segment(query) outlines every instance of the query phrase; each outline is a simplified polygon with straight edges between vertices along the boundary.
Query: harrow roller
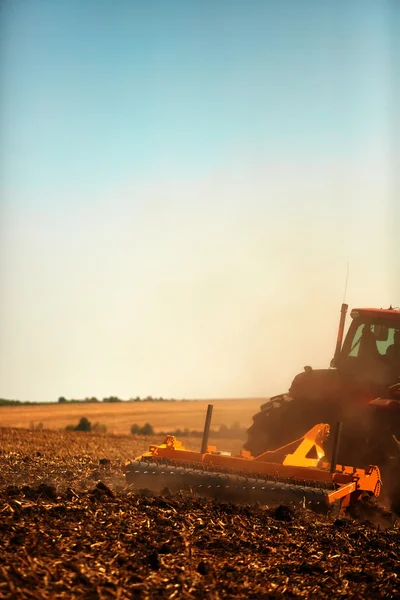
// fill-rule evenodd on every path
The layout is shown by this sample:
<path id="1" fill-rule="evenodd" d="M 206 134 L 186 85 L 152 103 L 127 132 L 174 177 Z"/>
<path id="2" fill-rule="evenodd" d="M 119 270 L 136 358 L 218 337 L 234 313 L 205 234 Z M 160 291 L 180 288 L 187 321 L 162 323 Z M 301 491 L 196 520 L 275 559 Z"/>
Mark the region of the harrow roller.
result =
<path id="1" fill-rule="evenodd" d="M 317 485 L 313 486 L 311 482 L 307 485 L 301 485 L 298 481 L 290 479 L 283 481 L 276 479 L 259 478 L 227 473 L 205 471 L 183 467 L 172 466 L 144 460 L 135 460 L 126 467 L 126 478 L 128 483 L 133 485 L 138 489 L 148 489 L 158 493 L 163 492 L 166 488 L 171 492 L 186 491 L 214 499 L 242 504 L 252 504 L 258 502 L 262 504 L 278 504 L 282 503 L 311 509 L 318 512 L 326 513 L 330 507 L 325 498 L 330 490 L 334 490 L 334 486 L 324 489 Z"/>

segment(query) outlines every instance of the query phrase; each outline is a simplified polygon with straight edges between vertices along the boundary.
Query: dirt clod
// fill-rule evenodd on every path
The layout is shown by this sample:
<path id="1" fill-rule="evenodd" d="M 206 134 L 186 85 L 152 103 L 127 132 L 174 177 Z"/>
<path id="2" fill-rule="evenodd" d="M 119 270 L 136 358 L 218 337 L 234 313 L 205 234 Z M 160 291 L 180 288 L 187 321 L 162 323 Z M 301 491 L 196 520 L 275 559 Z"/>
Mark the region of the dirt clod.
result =
<path id="1" fill-rule="evenodd" d="M 202 560 L 203 561 L 200 561 L 197 567 L 197 572 L 202 575 L 207 575 L 207 574 L 210 570 L 209 564 L 206 562 Z"/>
<path id="2" fill-rule="evenodd" d="M 160 569 L 161 563 L 159 555 L 157 551 L 154 551 L 149 554 L 148 559 L 148 563 L 151 569 L 157 571 Z"/>
<path id="3" fill-rule="evenodd" d="M 282 504 L 278 506 L 272 511 L 272 514 L 273 518 L 279 521 L 287 521 L 287 522 L 291 521 L 295 518 L 295 514 L 293 510 L 289 507 L 285 505 Z"/>

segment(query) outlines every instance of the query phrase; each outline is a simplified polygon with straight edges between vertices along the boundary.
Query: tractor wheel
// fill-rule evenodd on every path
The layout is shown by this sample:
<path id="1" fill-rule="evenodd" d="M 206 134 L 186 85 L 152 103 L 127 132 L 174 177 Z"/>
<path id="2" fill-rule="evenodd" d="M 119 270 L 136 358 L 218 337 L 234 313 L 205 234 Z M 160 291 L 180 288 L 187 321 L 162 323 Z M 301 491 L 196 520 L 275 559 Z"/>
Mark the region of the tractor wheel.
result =
<path id="1" fill-rule="evenodd" d="M 309 429 L 318 422 L 318 418 L 314 412 L 307 414 L 308 411 L 301 410 L 302 406 L 285 394 L 282 394 L 271 398 L 253 418 L 253 423 L 247 431 L 248 437 L 247 441 L 244 446 L 245 449 L 250 451 L 253 456 L 257 456 L 268 450 L 274 450 L 299 438 Z"/>
<path id="2" fill-rule="evenodd" d="M 381 470 L 383 485 L 383 492 L 382 496 L 386 501 L 387 505 L 394 514 L 400 516 L 400 457 L 390 465 L 386 464 Z"/>
<path id="3" fill-rule="evenodd" d="M 270 399 L 253 418 L 253 423 L 247 431 L 248 438 L 243 447 L 250 451 L 253 456 L 257 456 L 268 450 L 274 450 L 300 438 L 317 423 L 329 423 L 332 433 L 324 445 L 325 452 L 329 460 L 333 444 L 333 433 L 336 423 L 341 420 L 340 405 L 321 401 L 302 401 L 292 400 L 286 393 Z M 338 460 L 344 464 L 353 464 L 343 462 L 351 456 L 356 460 L 354 452 L 354 425 L 346 423 L 343 429 Z M 355 445 L 361 448 L 361 443 Z"/>
<path id="4" fill-rule="evenodd" d="M 400 462 L 399 460 L 396 467 L 391 474 L 392 478 L 395 482 L 390 491 L 390 505 L 391 509 L 396 515 L 400 516 Z"/>
<path id="5" fill-rule="evenodd" d="M 346 418 L 339 405 L 327 402 L 307 401 L 292 400 L 288 395 L 283 394 L 270 399 L 253 418 L 253 423 L 247 431 L 248 438 L 243 448 L 250 451 L 253 456 L 257 456 L 268 450 L 274 450 L 299 438 L 316 424 L 321 422 L 330 424 L 332 434 L 324 444 L 324 448 L 328 461 L 331 457 L 333 442 L 333 430 L 337 421 L 343 421 L 343 427 L 338 459 L 338 463 L 362 468 L 366 468 L 371 464 L 376 464 L 380 467 L 384 487 L 382 496 L 387 499 L 393 512 L 400 516 L 400 456 L 389 465 L 385 456 L 392 454 L 392 447 L 387 446 L 387 432 L 382 436 L 382 425 L 373 412 L 363 418 Z"/>

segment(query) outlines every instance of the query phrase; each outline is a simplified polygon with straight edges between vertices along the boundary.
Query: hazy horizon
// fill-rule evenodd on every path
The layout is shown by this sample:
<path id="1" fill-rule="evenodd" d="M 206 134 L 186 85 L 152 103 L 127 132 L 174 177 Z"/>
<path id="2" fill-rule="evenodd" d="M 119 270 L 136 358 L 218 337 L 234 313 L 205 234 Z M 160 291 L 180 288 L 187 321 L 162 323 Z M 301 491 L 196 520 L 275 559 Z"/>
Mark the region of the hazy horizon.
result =
<path id="1" fill-rule="evenodd" d="M 3 3 L 0 9 L 1 86 L 0 205 L 0 397 L 36 401 L 94 396 L 200 398 L 266 397 L 287 390 L 294 375 L 307 364 L 326 368 L 332 359 L 348 264 L 349 275 L 345 300 L 351 306 L 400 306 L 400 263 L 397 245 L 400 202 L 398 198 L 400 75 L 400 4 L 393 2 L 246 1 L 160 2 L 34 0 Z"/>

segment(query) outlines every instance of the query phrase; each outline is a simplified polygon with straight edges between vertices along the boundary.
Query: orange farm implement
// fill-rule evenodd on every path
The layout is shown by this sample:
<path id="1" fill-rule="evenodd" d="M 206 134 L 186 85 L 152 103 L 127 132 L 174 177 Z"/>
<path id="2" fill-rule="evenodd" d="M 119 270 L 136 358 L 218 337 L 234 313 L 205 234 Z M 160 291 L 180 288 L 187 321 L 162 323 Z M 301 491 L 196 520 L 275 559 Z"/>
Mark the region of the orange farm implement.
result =
<path id="1" fill-rule="evenodd" d="M 160 493 L 166 490 L 173 492 L 185 490 L 204 496 L 237 503 L 259 503 L 269 505 L 282 503 L 300 506 L 324 513 L 344 511 L 351 503 L 366 495 L 378 497 L 381 489 L 380 469 L 373 465 L 363 469 L 336 464 L 336 458 L 340 439 L 341 423 L 337 427 L 331 465 L 326 461 L 323 444 L 330 432 L 329 425 L 321 423 L 316 425 L 301 438 L 274 451 L 268 451 L 254 458 L 246 449 L 237 456 L 217 451 L 216 447 L 207 445 L 212 409 L 211 404 L 207 413 L 201 452 L 187 450 L 174 436 L 167 436 L 163 444 L 150 446 L 149 451 L 125 465 L 125 475 L 128 484 L 133 484 L 136 489 L 148 489 Z"/>

